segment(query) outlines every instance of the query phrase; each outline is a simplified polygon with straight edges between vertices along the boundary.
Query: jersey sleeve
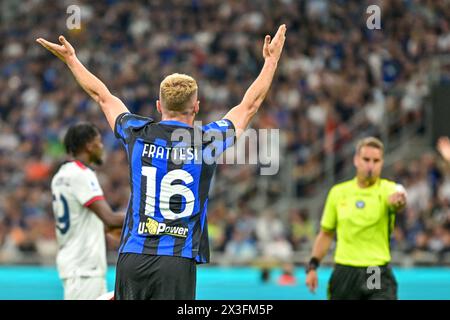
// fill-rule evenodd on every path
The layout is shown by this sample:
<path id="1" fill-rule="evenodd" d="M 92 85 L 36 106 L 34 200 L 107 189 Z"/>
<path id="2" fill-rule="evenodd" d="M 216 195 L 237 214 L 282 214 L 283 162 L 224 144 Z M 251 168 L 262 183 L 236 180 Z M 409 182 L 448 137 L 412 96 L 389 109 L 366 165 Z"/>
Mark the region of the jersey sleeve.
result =
<path id="1" fill-rule="evenodd" d="M 117 138 L 122 140 L 123 142 L 128 143 L 130 138 L 133 134 L 133 129 L 139 129 L 150 123 L 155 121 L 151 118 L 141 116 L 127 112 L 119 115 L 116 119 L 114 130 L 114 133 Z"/>
<path id="2" fill-rule="evenodd" d="M 214 154 L 216 158 L 221 155 L 224 151 L 235 143 L 236 139 L 236 133 L 235 128 L 233 124 L 230 120 L 226 119 L 222 119 L 208 124 L 202 127 L 205 141 L 211 142 L 207 148 L 205 149 L 206 153 Z"/>
<path id="3" fill-rule="evenodd" d="M 73 184 L 72 182 L 73 193 L 78 202 L 83 206 L 87 207 L 94 202 L 100 200 L 104 199 L 103 191 L 95 174 L 86 170 L 84 170 L 78 173 L 72 177 Z"/>
<path id="4" fill-rule="evenodd" d="M 336 229 L 337 225 L 337 220 L 336 199 L 336 192 L 335 188 L 332 188 L 329 193 L 327 197 L 323 214 L 321 221 L 321 226 L 324 230 L 329 231 L 333 231 Z"/>

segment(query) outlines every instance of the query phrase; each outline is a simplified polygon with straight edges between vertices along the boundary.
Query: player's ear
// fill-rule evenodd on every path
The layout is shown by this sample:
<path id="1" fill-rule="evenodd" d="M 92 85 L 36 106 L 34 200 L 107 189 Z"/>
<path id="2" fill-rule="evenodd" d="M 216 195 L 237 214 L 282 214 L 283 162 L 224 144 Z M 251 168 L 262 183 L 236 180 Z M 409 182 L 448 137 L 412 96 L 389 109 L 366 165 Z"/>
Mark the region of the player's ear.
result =
<path id="1" fill-rule="evenodd" d="M 358 153 L 355 153 L 353 159 L 353 163 L 356 168 L 357 166 L 358 160 L 357 162 L 358 158 Z"/>
<path id="2" fill-rule="evenodd" d="M 162 113 L 160 100 L 157 100 L 156 102 L 156 106 L 157 110 L 161 115 Z"/>
<path id="3" fill-rule="evenodd" d="M 94 141 L 90 141 L 86 143 L 85 146 L 85 150 L 89 153 L 91 153 L 93 151 L 94 147 Z"/>
<path id="4" fill-rule="evenodd" d="M 199 110 L 199 106 L 200 102 L 201 101 L 197 100 L 196 101 L 194 104 L 194 114 L 198 114 Z"/>

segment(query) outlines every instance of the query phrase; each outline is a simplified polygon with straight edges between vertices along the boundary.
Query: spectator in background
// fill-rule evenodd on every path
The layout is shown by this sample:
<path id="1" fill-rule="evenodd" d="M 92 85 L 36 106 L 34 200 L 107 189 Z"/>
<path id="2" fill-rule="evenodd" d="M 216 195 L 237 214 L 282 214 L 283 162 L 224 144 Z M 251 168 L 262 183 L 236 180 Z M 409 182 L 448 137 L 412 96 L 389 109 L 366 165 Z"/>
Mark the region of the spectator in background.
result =
<path id="1" fill-rule="evenodd" d="M 249 235 L 242 231 L 236 229 L 233 233 L 230 241 L 226 243 L 225 250 L 225 255 L 226 261 L 239 264 L 252 262 L 256 258 L 258 254 L 258 250 L 255 242 Z"/>
<path id="2" fill-rule="evenodd" d="M 265 244 L 261 244 L 262 259 L 269 261 L 274 261 L 278 265 L 281 263 L 291 262 L 293 254 L 293 249 L 291 243 L 281 234 L 274 237 L 270 242 Z"/>
<path id="3" fill-rule="evenodd" d="M 285 229 L 283 224 L 281 220 L 272 210 L 268 209 L 263 212 L 257 219 L 255 228 L 256 236 L 257 240 L 264 246 L 268 244 L 276 238 L 284 237 Z"/>
<path id="4" fill-rule="evenodd" d="M 305 246 L 307 247 L 311 245 L 315 235 L 315 229 L 313 224 L 309 217 L 309 213 L 306 209 L 300 210 L 292 209 L 289 216 L 288 231 L 289 235 L 288 236 L 290 242 L 295 250 L 301 250 Z"/>
<path id="5" fill-rule="evenodd" d="M 221 206 L 216 206 L 210 211 L 209 215 L 208 226 L 208 230 L 209 240 L 212 252 L 218 252 L 223 251 L 225 244 L 225 230 L 224 215 Z"/>
<path id="6" fill-rule="evenodd" d="M 282 273 L 277 282 L 280 285 L 295 285 L 296 283 L 296 278 L 294 272 L 294 267 L 292 263 L 284 263 L 282 266 Z"/>

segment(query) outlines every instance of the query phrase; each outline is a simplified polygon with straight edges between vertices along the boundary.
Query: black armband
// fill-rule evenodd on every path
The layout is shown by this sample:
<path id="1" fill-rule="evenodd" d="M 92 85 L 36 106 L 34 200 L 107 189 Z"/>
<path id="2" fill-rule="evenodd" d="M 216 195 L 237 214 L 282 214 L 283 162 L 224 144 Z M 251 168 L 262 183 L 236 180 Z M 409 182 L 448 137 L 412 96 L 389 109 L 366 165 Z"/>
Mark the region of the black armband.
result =
<path id="1" fill-rule="evenodd" d="M 309 262 L 307 266 L 306 271 L 307 273 L 312 270 L 316 270 L 320 265 L 320 261 L 316 257 L 312 257 Z"/>

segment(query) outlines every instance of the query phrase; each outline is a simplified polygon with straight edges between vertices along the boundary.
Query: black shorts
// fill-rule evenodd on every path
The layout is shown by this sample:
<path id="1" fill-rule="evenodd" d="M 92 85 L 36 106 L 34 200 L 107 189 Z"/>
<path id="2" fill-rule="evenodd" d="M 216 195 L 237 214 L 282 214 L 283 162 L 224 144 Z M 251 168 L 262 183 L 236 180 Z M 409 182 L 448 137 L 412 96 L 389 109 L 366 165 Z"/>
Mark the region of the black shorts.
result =
<path id="1" fill-rule="evenodd" d="M 336 264 L 331 276 L 328 287 L 328 298 L 332 300 L 397 300 L 397 283 L 390 266 L 368 267 L 355 267 Z"/>
<path id="2" fill-rule="evenodd" d="M 145 254 L 121 253 L 118 258 L 116 271 L 115 294 L 114 296 L 116 300 L 194 300 L 196 291 L 196 263 L 194 259 L 170 256 L 158 256 Z"/>

